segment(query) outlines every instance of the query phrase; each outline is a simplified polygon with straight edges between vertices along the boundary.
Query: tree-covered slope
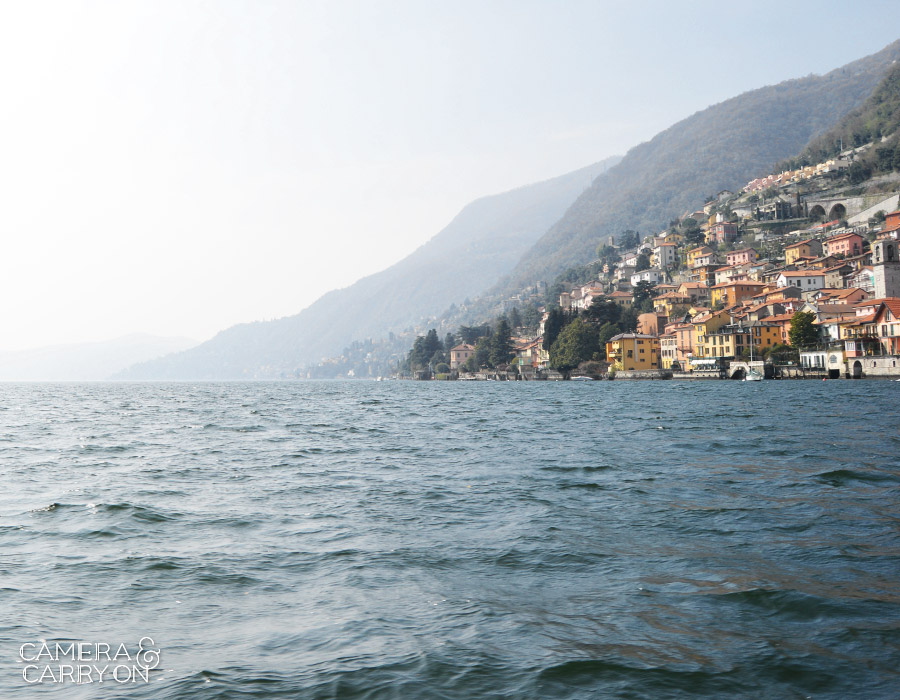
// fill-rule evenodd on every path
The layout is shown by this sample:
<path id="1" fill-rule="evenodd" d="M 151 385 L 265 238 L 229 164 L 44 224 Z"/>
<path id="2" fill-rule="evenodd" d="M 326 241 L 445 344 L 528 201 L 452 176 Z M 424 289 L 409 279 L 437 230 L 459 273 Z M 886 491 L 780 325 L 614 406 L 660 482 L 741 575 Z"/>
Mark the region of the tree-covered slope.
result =
<path id="1" fill-rule="evenodd" d="M 569 267 L 589 261 L 599 242 L 626 229 L 636 229 L 645 234 L 660 231 L 675 217 L 702 204 L 705 198 L 723 189 L 737 189 L 755 177 L 769 173 L 775 163 L 799 153 L 813 136 L 832 126 L 870 95 L 900 55 L 900 40 L 877 53 L 821 76 L 813 75 L 748 92 L 694 114 L 628 152 L 621 162 L 595 181 L 556 224 L 525 255 L 499 289 L 507 291 L 518 289 L 538 279 L 550 280 Z"/>
<path id="2" fill-rule="evenodd" d="M 493 285 L 514 266 L 519 257 L 555 222 L 596 176 L 619 160 L 615 157 L 557 178 L 477 200 L 464 208 L 445 229 L 398 264 L 363 279 L 347 288 L 329 292 L 299 314 L 272 321 L 236 325 L 189 351 L 138 365 L 118 375 L 123 379 L 231 379 L 276 377 L 327 356 L 337 354 L 354 340 L 385 336 L 392 331 L 400 331 L 439 314 L 451 303 L 459 303 Z"/>
<path id="3" fill-rule="evenodd" d="M 818 163 L 838 155 L 841 150 L 858 147 L 895 134 L 900 130 L 900 62 L 893 64 L 885 77 L 863 104 L 850 112 L 837 124 L 814 138 L 799 156 L 784 163 L 785 168 Z"/>

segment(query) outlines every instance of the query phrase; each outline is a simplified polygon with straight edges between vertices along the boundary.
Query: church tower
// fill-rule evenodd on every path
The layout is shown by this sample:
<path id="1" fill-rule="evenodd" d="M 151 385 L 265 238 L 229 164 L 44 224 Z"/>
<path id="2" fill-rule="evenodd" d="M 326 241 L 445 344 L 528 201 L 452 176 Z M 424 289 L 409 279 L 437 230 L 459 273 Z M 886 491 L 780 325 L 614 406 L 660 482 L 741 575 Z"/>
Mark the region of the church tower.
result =
<path id="1" fill-rule="evenodd" d="M 886 239 L 872 242 L 872 257 L 874 276 L 874 290 L 875 298 L 879 299 L 887 297 L 900 297 L 900 244 L 897 240 Z"/>

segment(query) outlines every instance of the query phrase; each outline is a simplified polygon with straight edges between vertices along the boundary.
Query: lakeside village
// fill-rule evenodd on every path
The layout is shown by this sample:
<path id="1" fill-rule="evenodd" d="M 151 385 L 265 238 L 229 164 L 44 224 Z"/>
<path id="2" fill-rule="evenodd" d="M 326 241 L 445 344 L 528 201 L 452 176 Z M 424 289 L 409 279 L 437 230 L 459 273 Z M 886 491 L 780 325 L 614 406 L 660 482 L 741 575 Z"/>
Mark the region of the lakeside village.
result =
<path id="1" fill-rule="evenodd" d="M 822 163 L 753 180 L 739 194 L 724 190 L 696 211 L 686 213 L 665 231 L 644 238 L 630 230 L 599 245 L 594 262 L 567 272 L 556 284 L 504 301 L 504 312 L 491 324 L 462 328 L 440 340 L 435 330 L 417 338 L 400 375 L 418 379 L 496 380 L 572 379 L 739 379 L 900 377 L 900 171 L 897 156 L 881 176 L 859 178 L 856 162 L 871 144 Z"/>

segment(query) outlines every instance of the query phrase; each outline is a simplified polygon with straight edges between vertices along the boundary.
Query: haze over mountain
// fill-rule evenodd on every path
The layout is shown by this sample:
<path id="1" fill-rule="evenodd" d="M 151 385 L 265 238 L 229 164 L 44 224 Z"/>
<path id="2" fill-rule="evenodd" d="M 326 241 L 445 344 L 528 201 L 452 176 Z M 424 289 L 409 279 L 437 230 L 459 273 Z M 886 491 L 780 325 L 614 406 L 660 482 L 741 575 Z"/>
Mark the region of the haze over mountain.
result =
<path id="1" fill-rule="evenodd" d="M 84 381 L 105 380 L 133 364 L 170 353 L 182 351 L 196 345 L 196 341 L 179 337 L 162 337 L 143 334 L 131 334 L 110 341 L 50 346 L 20 351 L 9 351 L 0 353 L 0 381 Z"/>
<path id="2" fill-rule="evenodd" d="M 275 377 L 339 352 L 355 339 L 386 336 L 390 331 L 401 331 L 441 313 L 450 303 L 459 303 L 494 284 L 512 269 L 519 258 L 564 212 L 593 179 L 620 160 L 616 156 L 556 178 L 476 200 L 464 208 L 447 227 L 400 262 L 383 271 L 364 278 L 349 287 L 327 293 L 308 308 L 295 315 L 277 320 L 236 325 L 190 351 L 144 363 L 120 374 L 119 378 L 148 379 L 230 379 Z"/>
<path id="3" fill-rule="evenodd" d="M 538 280 L 551 281 L 566 268 L 591 260 L 598 244 L 628 228 L 652 233 L 722 189 L 738 189 L 754 177 L 769 173 L 775 163 L 799 153 L 812 137 L 830 127 L 865 100 L 900 55 L 900 42 L 895 42 L 881 51 L 821 76 L 812 75 L 745 93 L 692 115 L 632 150 L 617 164 L 585 186 L 601 169 L 597 166 L 502 195 L 481 199 L 465 208 L 445 230 L 401 262 L 346 289 L 331 292 L 299 314 L 274 321 L 237 325 L 192 350 L 131 368 L 119 376 L 137 379 L 231 379 L 277 377 L 338 351 L 354 339 L 383 336 L 439 314 L 451 304 L 491 289 L 494 295 L 513 293 Z"/>
<path id="4" fill-rule="evenodd" d="M 598 244 L 627 229 L 653 234 L 667 227 L 670 220 L 701 205 L 706 197 L 724 189 L 736 190 L 755 177 L 768 174 L 777 162 L 799 153 L 813 137 L 832 126 L 870 95 L 896 60 L 900 59 L 900 41 L 896 41 L 877 53 L 820 76 L 813 75 L 750 91 L 692 115 L 628 152 L 621 162 L 597 180 L 523 258 L 497 291 L 512 292 L 538 279 L 550 281 L 569 267 L 591 261 Z"/>

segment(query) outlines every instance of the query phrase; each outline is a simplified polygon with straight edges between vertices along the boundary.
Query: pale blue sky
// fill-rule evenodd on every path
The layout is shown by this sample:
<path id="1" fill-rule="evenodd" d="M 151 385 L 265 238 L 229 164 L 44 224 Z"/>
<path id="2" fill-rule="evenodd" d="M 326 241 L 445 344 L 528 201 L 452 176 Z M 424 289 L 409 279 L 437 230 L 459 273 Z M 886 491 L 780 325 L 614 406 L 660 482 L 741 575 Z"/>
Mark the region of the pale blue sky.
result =
<path id="1" fill-rule="evenodd" d="M 834 68 L 880 49 L 900 36 L 900 2 L 689 2 L 158 2 L 10 3 L 0 4 L 0 114 L 2 270 L 0 293 L 4 322 L 0 350 L 102 339 L 139 331 L 204 339 L 233 323 L 294 314 L 325 292 L 396 262 L 440 230 L 463 205 L 475 198 L 560 174 L 624 151 L 695 111 L 749 89 Z"/>

